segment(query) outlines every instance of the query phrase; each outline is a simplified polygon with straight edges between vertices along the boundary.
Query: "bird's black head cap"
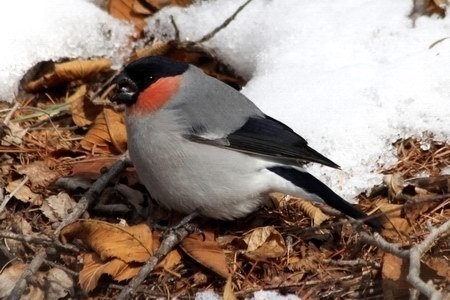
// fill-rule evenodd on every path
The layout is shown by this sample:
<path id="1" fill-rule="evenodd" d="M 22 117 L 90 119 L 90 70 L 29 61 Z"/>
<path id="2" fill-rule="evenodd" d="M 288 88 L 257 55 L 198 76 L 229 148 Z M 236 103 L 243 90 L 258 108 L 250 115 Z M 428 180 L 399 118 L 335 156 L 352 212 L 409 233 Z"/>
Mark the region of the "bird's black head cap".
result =
<path id="1" fill-rule="evenodd" d="M 188 68 L 189 64 L 160 56 L 150 56 L 141 58 L 130 63 L 117 75 L 113 82 L 117 85 L 118 90 L 115 96 L 111 100 L 119 104 L 124 104 L 128 106 L 134 104 L 137 100 L 139 93 L 161 78 L 166 77 L 170 77 L 179 75 L 185 72 Z"/>

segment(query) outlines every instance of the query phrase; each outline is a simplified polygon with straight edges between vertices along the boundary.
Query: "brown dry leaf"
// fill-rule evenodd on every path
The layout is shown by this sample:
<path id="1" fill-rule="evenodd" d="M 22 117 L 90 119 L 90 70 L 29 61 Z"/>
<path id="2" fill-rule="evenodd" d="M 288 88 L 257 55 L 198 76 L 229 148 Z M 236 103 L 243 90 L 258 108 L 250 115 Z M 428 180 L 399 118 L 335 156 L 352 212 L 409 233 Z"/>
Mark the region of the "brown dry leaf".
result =
<path id="1" fill-rule="evenodd" d="M 94 124 L 87 133 L 84 138 L 80 143 L 83 149 L 96 153 L 109 153 L 114 152 L 122 153 L 126 151 L 126 147 L 127 137 L 123 114 L 116 111 L 110 107 L 105 107 L 101 113 L 97 117 L 94 122 Z"/>
<path id="2" fill-rule="evenodd" d="M 448 280 L 450 280 L 450 260 L 445 258 L 439 257 L 429 257 L 431 258 L 425 260 L 425 264 L 432 269 L 440 276 L 444 277 Z"/>
<path id="3" fill-rule="evenodd" d="M 253 259 L 258 260 L 263 260 L 269 258 L 275 258 L 283 256 L 287 251 L 286 244 L 283 238 L 280 233 L 271 226 L 264 227 L 259 227 L 244 235 L 243 239 L 248 246 L 247 250 L 246 255 Z"/>
<path id="4" fill-rule="evenodd" d="M 390 300 L 399 299 L 409 296 L 409 290 L 410 286 L 407 281 L 406 277 L 408 273 L 408 264 L 404 262 L 401 258 L 389 253 L 385 253 L 383 257 L 382 270 L 382 283 L 384 299 Z"/>
<path id="5" fill-rule="evenodd" d="M 233 277 L 229 276 L 226 283 L 224 287 L 223 296 L 223 300 L 236 300 L 237 298 L 234 293 L 233 288 L 232 282 L 232 278 Z"/>
<path id="6" fill-rule="evenodd" d="M 40 90 L 59 85 L 59 84 L 76 80 L 88 78 L 103 72 L 109 70 L 112 64 L 110 59 L 100 58 L 102 59 L 88 60 L 74 60 L 67 62 L 60 63 L 48 62 L 47 71 L 37 79 L 27 82 L 24 89 L 28 92 L 36 92 Z"/>
<path id="7" fill-rule="evenodd" d="M 45 162 L 41 161 L 35 161 L 30 164 L 19 167 L 17 171 L 20 174 L 28 176 L 30 180 L 32 189 L 35 191 L 39 191 L 46 188 L 57 179 L 61 176 L 59 173 L 55 171 L 50 169 Z"/>
<path id="8" fill-rule="evenodd" d="M 393 199 L 397 198 L 401 195 L 404 185 L 405 185 L 403 176 L 399 173 L 393 173 L 395 174 L 390 174 L 386 175 L 383 177 L 383 181 L 386 185 L 388 188 L 388 193 L 392 200 Z"/>
<path id="9" fill-rule="evenodd" d="M 32 233 L 32 227 L 26 219 L 19 215 L 14 215 L 12 223 L 10 229 L 12 232 L 24 235 L 28 235 Z M 17 256 L 25 255 L 26 251 L 26 244 L 21 241 L 13 239 L 4 239 L 5 244 L 11 253 L 13 253 Z"/>
<path id="10" fill-rule="evenodd" d="M 163 7 L 168 5 L 187 6 L 192 3 L 192 0 L 145 0 L 141 1 L 137 0 L 109 0 L 108 5 L 108 10 L 111 15 L 119 19 L 129 21 L 135 25 L 136 32 L 139 37 L 142 33 L 147 23 L 144 19 L 153 14 Z"/>
<path id="11" fill-rule="evenodd" d="M 330 219 L 330 217 L 321 211 L 321 209 L 312 204 L 310 201 L 304 199 L 298 198 L 291 198 L 294 203 L 292 203 L 312 219 L 313 225 L 313 226 L 317 226 L 321 224 L 325 221 L 329 219 Z"/>
<path id="12" fill-rule="evenodd" d="M 392 239 L 392 240 L 396 241 L 401 242 L 401 238 L 399 235 L 409 236 L 408 235 L 412 230 L 412 228 L 406 219 L 402 218 L 394 217 L 396 218 L 390 218 L 385 222 L 383 222 L 384 229 L 382 231 L 382 235 L 386 238 Z"/>
<path id="13" fill-rule="evenodd" d="M 3 127 L 6 128 L 6 135 L 2 137 L 1 144 L 3 146 L 14 146 L 21 145 L 23 137 L 24 137 L 28 130 L 28 128 L 22 128 L 19 124 L 10 122 L 7 126 Z"/>
<path id="14" fill-rule="evenodd" d="M 67 273 L 60 269 L 56 268 L 52 268 L 47 272 L 46 277 L 47 284 L 45 286 L 45 299 L 60 299 L 66 297 L 70 290 L 74 287 L 74 283 L 71 277 Z"/>
<path id="15" fill-rule="evenodd" d="M 71 96 L 67 98 L 66 102 L 70 103 L 70 109 L 73 121 L 79 127 L 84 127 L 92 124 L 96 117 L 102 110 L 102 106 L 93 104 L 86 96 L 87 92 L 87 88 L 86 85 L 81 85 Z"/>
<path id="16" fill-rule="evenodd" d="M 224 251 L 220 248 L 218 244 L 214 239 L 214 234 L 210 231 L 205 231 L 204 234 L 191 234 L 182 241 L 180 245 L 181 249 L 188 255 L 202 265 L 216 273 L 224 278 L 228 278 L 230 274 Z"/>
<path id="17" fill-rule="evenodd" d="M 14 195 L 15 198 L 23 202 L 27 203 L 31 203 L 34 205 L 41 205 L 43 200 L 42 195 L 34 193 L 28 186 L 25 185 L 19 189 Z M 6 191 L 10 193 L 17 188 L 17 187 L 23 180 L 24 179 L 20 179 L 13 181 L 9 182 L 6 188 Z"/>
<path id="18" fill-rule="evenodd" d="M 385 214 L 385 216 L 390 218 L 397 217 L 401 217 L 401 216 L 403 205 L 397 204 L 393 204 L 385 202 L 386 203 L 379 203 L 377 206 L 378 209 Z"/>
<path id="19" fill-rule="evenodd" d="M 150 45 L 148 46 L 143 48 L 137 49 L 133 55 L 130 59 L 130 61 L 133 61 L 140 58 L 148 56 L 157 56 L 164 55 L 170 48 L 171 47 L 169 43 L 164 41 L 155 41 Z"/>
<path id="20" fill-rule="evenodd" d="M 59 221 L 65 219 L 71 210 L 76 206 L 76 202 L 65 192 L 60 192 L 59 194 L 51 196 L 44 200 L 42 205 L 40 209 L 45 216 L 51 221 L 54 222 Z"/>
<path id="21" fill-rule="evenodd" d="M 83 257 L 84 264 L 82 269 L 79 274 L 79 283 L 81 287 L 84 291 L 89 292 L 94 289 L 97 285 L 98 281 L 103 274 L 107 274 L 112 276 L 114 280 L 121 281 L 129 279 L 135 276 L 143 265 L 139 264 L 134 266 L 127 263 L 117 258 L 103 262 L 97 254 L 93 253 L 85 253 Z"/>
<path id="22" fill-rule="evenodd" d="M 289 196 L 282 193 L 275 192 L 270 194 L 270 197 L 276 208 L 277 207 L 283 207 L 288 205 L 296 208 L 300 210 L 310 217 L 314 226 L 318 226 L 331 217 L 323 213 L 321 209 L 313 204 L 308 200 L 296 197 Z"/>
<path id="23" fill-rule="evenodd" d="M 124 226 L 96 220 L 80 220 L 63 228 L 60 235 L 60 239 L 65 243 L 75 238 L 81 240 L 87 245 L 100 255 L 102 261 L 112 258 L 118 258 L 128 263 L 133 262 L 146 262 L 153 253 L 153 244 L 152 233 L 147 224 L 141 224 L 133 226 Z"/>
<path id="24" fill-rule="evenodd" d="M 5 299 L 9 296 L 16 283 L 22 274 L 28 266 L 20 262 L 15 262 L 17 263 L 12 263 L 8 268 L 3 269 L 0 275 L 0 298 Z M 44 277 L 42 272 L 38 272 L 34 277 L 36 279 L 34 283 L 28 284 L 25 293 L 19 298 L 22 300 L 38 300 L 45 299 L 44 292 L 40 287 L 43 286 L 43 277 Z"/>

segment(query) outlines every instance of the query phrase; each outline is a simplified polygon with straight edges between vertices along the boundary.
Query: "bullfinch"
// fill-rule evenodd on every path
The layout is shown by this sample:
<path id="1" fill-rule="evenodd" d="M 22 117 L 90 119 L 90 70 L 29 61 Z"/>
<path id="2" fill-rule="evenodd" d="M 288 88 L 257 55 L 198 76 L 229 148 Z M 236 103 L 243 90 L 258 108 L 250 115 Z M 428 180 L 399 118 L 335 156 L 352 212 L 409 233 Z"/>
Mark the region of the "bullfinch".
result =
<path id="1" fill-rule="evenodd" d="M 161 205 L 184 214 L 196 213 L 213 219 L 230 220 L 246 216 L 268 202 L 270 192 L 279 192 L 325 203 L 353 218 L 366 218 L 367 215 L 340 197 L 327 186 L 300 166 L 306 162 L 313 162 L 334 168 L 339 166 L 307 145 L 307 141 L 283 123 L 263 113 L 257 106 L 238 91 L 218 80 L 205 74 L 201 69 L 186 63 L 159 56 L 152 56 L 138 59 L 126 65 L 114 80 L 117 88 L 112 101 L 126 106 L 126 121 L 129 155 L 135 166 L 138 176 L 153 198 Z M 377 221 L 369 219 L 367 223 L 373 227 L 380 227 Z"/>

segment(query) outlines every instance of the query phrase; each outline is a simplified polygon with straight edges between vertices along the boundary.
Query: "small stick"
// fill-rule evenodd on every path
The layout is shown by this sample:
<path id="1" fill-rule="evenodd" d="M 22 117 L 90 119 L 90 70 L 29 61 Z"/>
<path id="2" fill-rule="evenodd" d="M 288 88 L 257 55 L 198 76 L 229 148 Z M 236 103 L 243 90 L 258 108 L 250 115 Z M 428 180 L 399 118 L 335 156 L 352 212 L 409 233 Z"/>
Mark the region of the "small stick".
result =
<path id="1" fill-rule="evenodd" d="M 130 298 L 136 291 L 138 287 L 146 278 L 151 271 L 153 271 L 156 266 L 163 257 L 164 257 L 176 246 L 189 234 L 189 230 L 184 227 L 178 227 L 178 228 L 168 231 L 168 234 L 164 238 L 159 248 L 155 253 L 140 270 L 138 274 L 130 281 L 128 285 L 123 288 L 119 295 L 117 299 L 121 300 L 125 300 Z"/>
<path id="2" fill-rule="evenodd" d="M 107 172 L 103 174 L 96 180 L 85 194 L 79 201 L 69 216 L 67 216 L 55 231 L 54 236 L 58 237 L 62 229 L 66 226 L 72 223 L 78 219 L 93 203 L 101 192 L 113 178 L 117 176 L 125 167 L 129 162 L 128 155 L 125 154 L 119 159 L 109 168 Z"/>
<path id="3" fill-rule="evenodd" d="M 63 244 L 53 240 L 35 236 L 31 235 L 19 234 L 7 231 L 0 231 L 0 238 L 11 239 L 33 244 L 40 244 L 48 246 L 53 246 L 60 249 L 77 253 L 79 250 L 76 246 L 69 244 Z"/>
<path id="4" fill-rule="evenodd" d="M 3 199 L 3 201 L 0 206 L 0 213 L 4 210 L 7 204 L 14 195 L 27 183 L 29 179 L 30 179 L 28 175 L 26 175 L 17 187 L 8 195 Z"/>
<path id="5" fill-rule="evenodd" d="M 446 235 L 450 233 L 450 220 L 449 220 L 437 228 L 433 227 L 430 231 L 429 235 L 420 243 L 411 248 L 409 252 L 410 252 L 409 261 L 410 259 L 409 268 L 409 272 L 407 278 L 411 285 L 418 289 L 422 293 L 431 299 L 436 300 L 443 298 L 442 294 L 438 291 L 435 288 L 432 283 L 426 283 L 420 278 L 420 274 L 421 256 L 430 249 L 433 244 L 442 236 Z"/>
<path id="6" fill-rule="evenodd" d="M 36 255 L 28 266 L 24 271 L 17 282 L 16 283 L 13 289 L 7 299 L 10 300 L 19 300 L 24 292 L 27 286 L 27 282 L 32 276 L 36 274 L 36 273 L 40 267 L 44 262 L 46 255 L 44 250 L 40 250 L 38 254 Z"/>
<path id="7" fill-rule="evenodd" d="M 16 102 L 14 105 L 5 117 L 3 124 L 7 126 L 9 124 L 12 117 L 17 110 L 20 106 L 21 104 L 20 102 Z"/>
<path id="8" fill-rule="evenodd" d="M 236 17 L 252 0 L 248 0 L 240 6 L 238 8 L 235 12 L 220 25 L 213 30 L 209 33 L 204 36 L 199 40 L 195 43 L 202 43 L 207 41 L 214 37 L 216 34 L 228 26 Z"/>

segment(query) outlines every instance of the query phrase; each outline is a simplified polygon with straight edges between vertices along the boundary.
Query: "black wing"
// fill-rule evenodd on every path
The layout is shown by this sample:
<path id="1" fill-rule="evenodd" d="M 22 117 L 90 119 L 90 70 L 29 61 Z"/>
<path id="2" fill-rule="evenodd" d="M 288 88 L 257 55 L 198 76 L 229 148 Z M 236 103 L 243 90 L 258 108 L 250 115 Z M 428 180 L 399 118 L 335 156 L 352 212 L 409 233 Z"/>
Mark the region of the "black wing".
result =
<path id="1" fill-rule="evenodd" d="M 268 116 L 255 116 L 250 118 L 242 127 L 223 138 L 211 140 L 202 136 L 202 128 L 195 128 L 192 133 L 188 138 L 194 141 L 204 143 L 225 147 L 240 151 L 277 158 L 278 159 L 285 159 L 299 161 L 315 162 L 335 168 L 339 168 L 339 166 L 307 145 L 307 141 L 296 133 L 289 127 L 282 123 Z"/>

